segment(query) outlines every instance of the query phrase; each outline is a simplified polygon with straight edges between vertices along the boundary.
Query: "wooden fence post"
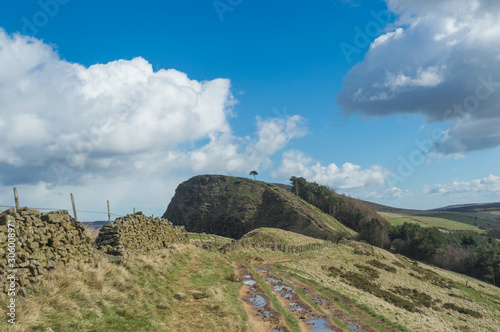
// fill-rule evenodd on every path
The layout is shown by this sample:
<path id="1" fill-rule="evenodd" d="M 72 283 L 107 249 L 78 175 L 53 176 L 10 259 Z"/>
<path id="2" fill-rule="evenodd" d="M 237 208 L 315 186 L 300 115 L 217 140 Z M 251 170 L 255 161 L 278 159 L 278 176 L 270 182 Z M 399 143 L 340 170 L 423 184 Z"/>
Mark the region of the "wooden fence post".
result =
<path id="1" fill-rule="evenodd" d="M 112 222 L 111 221 L 110 206 L 109 201 L 108 199 L 107 201 L 108 217 L 108 222 Z"/>
<path id="2" fill-rule="evenodd" d="M 77 218 L 77 214 L 75 202 L 73 193 L 70 193 L 70 194 L 72 205 L 74 215 L 74 219 L 77 220 L 78 220 Z"/>
<path id="3" fill-rule="evenodd" d="M 16 187 L 13 188 L 14 192 L 15 204 L 16 210 L 19 210 L 20 209 L 19 202 L 18 194 L 17 189 Z"/>

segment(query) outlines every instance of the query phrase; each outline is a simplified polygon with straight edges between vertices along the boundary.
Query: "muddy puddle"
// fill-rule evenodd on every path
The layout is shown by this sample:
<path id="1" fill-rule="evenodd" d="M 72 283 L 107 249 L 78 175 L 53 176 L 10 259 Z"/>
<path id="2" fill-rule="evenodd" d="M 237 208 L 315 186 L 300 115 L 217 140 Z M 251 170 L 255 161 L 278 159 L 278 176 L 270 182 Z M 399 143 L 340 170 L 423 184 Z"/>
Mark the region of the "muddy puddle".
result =
<path id="1" fill-rule="evenodd" d="M 260 295 L 256 295 L 255 297 L 251 297 L 247 299 L 252 305 L 255 308 L 260 308 L 264 307 L 267 303 L 266 299 L 265 299 Z"/>
<path id="2" fill-rule="evenodd" d="M 332 327 L 325 319 L 321 320 L 321 316 L 318 315 L 319 321 L 311 319 L 307 321 L 311 323 L 312 331 L 345 331 L 343 330 L 352 331 L 374 332 L 377 330 L 357 317 L 345 311 L 340 307 L 336 303 L 332 298 L 320 293 L 315 289 L 292 278 L 289 279 L 291 286 L 297 289 L 300 289 L 306 293 L 309 300 L 310 300 L 319 306 L 325 314 L 331 317 L 334 317 L 344 324 L 348 329 L 342 329 L 338 327 Z M 386 331 L 395 331 L 394 329 L 389 327 L 364 313 L 351 304 L 342 299 L 340 302 L 354 311 L 368 319 L 384 327 Z M 326 322 L 327 326 L 323 326 L 324 322 Z"/>
<path id="3" fill-rule="evenodd" d="M 289 302 L 288 304 L 291 308 L 292 311 L 303 312 L 306 310 L 298 304 L 300 303 L 293 302 Z"/>
<path id="4" fill-rule="evenodd" d="M 252 286 L 253 286 L 257 283 L 255 282 L 257 281 L 253 280 L 249 279 L 251 280 L 245 280 L 243 281 L 243 285 Z"/>
<path id="5" fill-rule="evenodd" d="M 312 316 L 311 315 L 307 321 L 307 324 L 311 327 L 311 331 L 314 332 L 335 332 L 336 330 L 332 328 L 330 324 L 323 318 Z"/>
<path id="6" fill-rule="evenodd" d="M 285 291 L 290 292 L 288 291 L 293 291 L 293 287 L 288 286 L 284 285 L 275 285 L 277 286 L 272 286 L 272 290 L 275 291 L 280 292 Z"/>
<path id="7" fill-rule="evenodd" d="M 289 329 L 287 328 L 282 315 L 275 310 L 265 293 L 250 271 L 244 266 L 239 266 L 235 268 L 242 281 L 242 287 L 240 290 L 240 298 L 244 303 L 245 310 L 246 310 L 251 321 L 253 329 L 257 331 L 270 331 L 289 332 Z"/>
<path id="8" fill-rule="evenodd" d="M 310 296 L 310 300 L 316 303 L 317 304 L 324 303 L 328 302 L 328 300 L 324 298 L 318 297 L 313 297 L 315 296 L 311 297 Z"/>

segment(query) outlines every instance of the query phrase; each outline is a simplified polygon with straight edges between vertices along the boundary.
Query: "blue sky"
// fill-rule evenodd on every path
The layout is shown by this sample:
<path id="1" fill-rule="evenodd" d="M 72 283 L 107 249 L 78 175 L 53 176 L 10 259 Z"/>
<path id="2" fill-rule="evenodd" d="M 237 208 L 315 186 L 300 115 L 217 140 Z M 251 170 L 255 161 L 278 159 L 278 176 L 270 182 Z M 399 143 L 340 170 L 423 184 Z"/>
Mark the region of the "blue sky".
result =
<path id="1" fill-rule="evenodd" d="M 104 211 L 108 198 L 116 214 L 126 214 L 135 207 L 155 216 L 163 213 L 178 184 L 194 175 L 212 173 L 245 176 L 256 168 L 260 180 L 285 183 L 291 175 L 302 176 L 353 196 L 393 206 L 426 209 L 452 204 L 498 201 L 500 190 L 500 111 L 500 70 L 499 5 L 494 1 L 415 1 L 405 0 L 365 1 L 334 0 L 279 2 L 235 0 L 205 1 L 93 1 L 49 0 L 19 2 L 7 0 L 0 7 L 0 205 L 12 205 L 11 186 L 18 186 L 25 206 L 69 208 L 69 193 L 74 192 L 80 210 Z M 94 215 L 82 215 L 81 219 L 94 219 Z"/>

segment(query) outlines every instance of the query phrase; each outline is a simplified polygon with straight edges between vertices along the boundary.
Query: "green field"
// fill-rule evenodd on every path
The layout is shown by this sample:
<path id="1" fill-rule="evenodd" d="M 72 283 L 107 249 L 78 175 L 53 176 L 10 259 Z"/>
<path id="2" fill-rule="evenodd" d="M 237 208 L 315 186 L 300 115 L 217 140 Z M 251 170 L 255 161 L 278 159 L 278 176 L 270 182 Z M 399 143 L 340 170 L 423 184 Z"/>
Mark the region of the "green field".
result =
<path id="1" fill-rule="evenodd" d="M 452 231 L 472 231 L 485 234 L 486 230 L 480 228 L 495 229 L 494 225 L 490 221 L 462 214 L 448 213 L 431 214 L 421 215 L 407 215 L 392 213 L 380 213 L 394 225 L 401 225 L 406 222 L 409 223 L 413 223 L 428 227 L 436 227 L 443 230 Z"/>

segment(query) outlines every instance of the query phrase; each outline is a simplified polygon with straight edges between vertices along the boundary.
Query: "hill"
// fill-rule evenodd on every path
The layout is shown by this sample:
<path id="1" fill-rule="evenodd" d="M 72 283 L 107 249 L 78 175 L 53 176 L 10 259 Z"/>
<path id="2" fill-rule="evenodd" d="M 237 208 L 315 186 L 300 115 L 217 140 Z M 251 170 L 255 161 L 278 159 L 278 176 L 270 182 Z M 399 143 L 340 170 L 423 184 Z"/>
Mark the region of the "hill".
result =
<path id="1" fill-rule="evenodd" d="M 262 227 L 269 227 L 283 229 L 321 239 L 331 239 L 340 231 L 345 231 L 351 235 L 355 233 L 330 216 L 298 197 L 276 185 L 244 178 L 215 175 L 201 175 L 192 178 L 180 184 L 163 217 L 178 225 L 185 226 L 189 232 L 204 232 L 238 239 L 251 230 Z"/>
<path id="2" fill-rule="evenodd" d="M 263 228 L 251 232 L 243 237 L 254 239 L 254 247 L 240 247 L 224 254 L 218 251 L 208 251 L 189 244 L 178 244 L 148 254 L 125 257 L 120 264 L 113 264 L 99 257 L 89 264 L 79 263 L 53 270 L 44 282 L 28 292 L 28 296 L 18 303 L 16 326 L 11 326 L 5 319 L 0 321 L 0 331 L 77 331 L 264 331 L 391 331 L 497 331 L 500 324 L 500 291 L 497 287 L 466 276 L 423 264 L 359 242 L 347 241 L 337 246 L 300 252 L 286 252 L 259 247 L 259 242 L 264 243 L 272 239 L 295 245 L 308 245 L 319 243 L 317 239 L 278 229 Z M 6 316 L 7 296 L 0 295 L 0 314 Z"/>
<path id="3" fill-rule="evenodd" d="M 428 227 L 436 227 L 445 231 L 472 231 L 492 237 L 499 238 L 500 234 L 500 203 L 456 205 L 452 206 L 429 210 L 405 209 L 387 206 L 367 201 L 362 201 L 367 205 L 373 208 L 394 225 L 401 225 L 406 222 L 413 223 Z"/>
<path id="4" fill-rule="evenodd" d="M 433 210 L 444 211 L 456 212 L 477 213 L 485 213 L 497 215 L 500 215 L 500 202 L 495 203 L 479 203 L 471 204 L 455 205 L 439 208 Z"/>
<path id="5" fill-rule="evenodd" d="M 239 242 L 243 243 L 251 241 L 252 242 L 270 244 L 268 243 L 277 244 L 281 244 L 289 246 L 300 246 L 320 243 L 321 241 L 315 238 L 310 237 L 303 235 L 279 229 L 273 228 L 260 228 L 255 230 L 251 231 L 243 236 L 239 241 Z"/>

